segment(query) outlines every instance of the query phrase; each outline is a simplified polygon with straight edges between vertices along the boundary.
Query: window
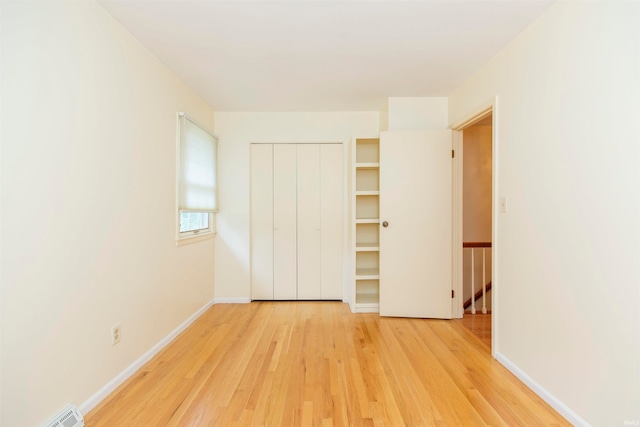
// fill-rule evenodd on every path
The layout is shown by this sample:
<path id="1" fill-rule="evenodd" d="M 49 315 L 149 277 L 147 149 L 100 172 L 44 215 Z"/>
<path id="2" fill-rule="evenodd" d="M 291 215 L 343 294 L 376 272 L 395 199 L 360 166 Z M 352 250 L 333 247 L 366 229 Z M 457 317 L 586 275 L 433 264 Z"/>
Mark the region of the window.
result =
<path id="1" fill-rule="evenodd" d="M 178 234 L 177 239 L 190 238 L 203 235 L 213 235 L 214 215 L 217 210 L 217 138 L 189 117 L 183 113 L 178 113 L 179 127 L 178 192 L 177 196 L 178 206 Z"/>
<path id="2" fill-rule="evenodd" d="M 193 212 L 180 212 L 180 222 L 179 229 L 180 233 L 192 232 L 196 234 L 202 231 L 209 229 L 209 215 L 211 215 L 207 213 Z"/>

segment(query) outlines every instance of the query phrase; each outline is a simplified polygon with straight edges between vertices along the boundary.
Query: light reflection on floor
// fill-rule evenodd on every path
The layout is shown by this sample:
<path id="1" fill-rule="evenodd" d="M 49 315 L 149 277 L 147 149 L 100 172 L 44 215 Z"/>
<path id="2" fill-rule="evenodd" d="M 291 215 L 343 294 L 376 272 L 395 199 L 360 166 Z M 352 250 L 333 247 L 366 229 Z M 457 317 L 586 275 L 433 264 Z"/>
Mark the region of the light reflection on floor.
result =
<path id="1" fill-rule="evenodd" d="M 473 334 L 477 336 L 491 348 L 491 314 L 472 314 L 465 311 L 463 319 L 457 319 L 461 324 L 470 330 Z"/>

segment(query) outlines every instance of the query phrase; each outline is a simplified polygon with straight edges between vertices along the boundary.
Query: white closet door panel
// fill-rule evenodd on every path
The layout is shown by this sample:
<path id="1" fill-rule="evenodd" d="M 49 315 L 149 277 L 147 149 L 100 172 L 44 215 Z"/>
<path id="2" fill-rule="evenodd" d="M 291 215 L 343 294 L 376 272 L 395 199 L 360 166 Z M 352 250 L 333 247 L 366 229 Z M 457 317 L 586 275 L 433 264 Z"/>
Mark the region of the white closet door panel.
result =
<path id="1" fill-rule="evenodd" d="M 320 284 L 320 270 L 321 258 L 320 247 L 321 243 L 320 232 L 320 144 L 302 144 L 297 146 L 297 181 L 298 259 L 298 300 L 321 299 Z"/>
<path id="2" fill-rule="evenodd" d="M 251 298 L 261 300 L 270 300 L 274 299 L 273 276 L 273 242 L 273 144 L 260 145 L 252 143 L 251 148 L 251 260 L 251 287 L 252 291 Z"/>
<path id="3" fill-rule="evenodd" d="M 320 150 L 321 224 L 321 299 L 342 299 L 343 287 L 343 170 L 343 148 L 341 144 L 322 144 Z"/>
<path id="4" fill-rule="evenodd" d="M 380 315 L 385 316 L 440 318 L 451 318 L 451 251 L 451 180 L 452 172 L 451 147 L 452 139 L 450 130 L 417 132 L 382 132 L 380 142 L 380 221 L 389 223 L 387 227 L 382 227 L 380 233 Z"/>
<path id="5" fill-rule="evenodd" d="M 273 259 L 274 277 L 274 300 L 297 300 L 297 268 L 296 217 L 297 213 L 296 168 L 296 145 L 290 144 L 273 144 L 273 205 L 274 225 L 273 229 L 274 237 L 273 249 L 274 253 Z"/>

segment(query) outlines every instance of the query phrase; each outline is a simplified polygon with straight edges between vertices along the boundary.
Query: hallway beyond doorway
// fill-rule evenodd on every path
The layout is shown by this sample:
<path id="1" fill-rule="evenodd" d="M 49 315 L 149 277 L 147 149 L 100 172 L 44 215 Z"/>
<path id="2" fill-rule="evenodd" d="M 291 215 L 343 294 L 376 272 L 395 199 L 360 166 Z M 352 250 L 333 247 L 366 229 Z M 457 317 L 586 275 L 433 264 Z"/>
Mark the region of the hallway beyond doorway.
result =
<path id="1" fill-rule="evenodd" d="M 491 349 L 491 313 L 485 314 L 480 314 L 480 313 L 473 315 L 465 311 L 464 318 L 455 320 L 468 329 Z"/>

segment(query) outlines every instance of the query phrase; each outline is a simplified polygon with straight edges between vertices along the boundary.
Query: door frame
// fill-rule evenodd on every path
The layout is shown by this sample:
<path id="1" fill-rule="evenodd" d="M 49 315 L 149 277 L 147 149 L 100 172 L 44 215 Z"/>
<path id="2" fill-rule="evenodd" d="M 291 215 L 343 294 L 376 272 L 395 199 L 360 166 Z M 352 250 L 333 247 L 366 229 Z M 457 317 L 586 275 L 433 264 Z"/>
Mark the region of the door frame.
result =
<path id="1" fill-rule="evenodd" d="M 454 318 L 462 318 L 464 312 L 463 305 L 463 284 L 462 280 L 463 268 L 463 182 L 462 178 L 463 164 L 463 130 L 492 114 L 492 257 L 492 283 L 491 296 L 492 322 L 491 327 L 492 333 L 491 352 L 494 359 L 499 347 L 499 331 L 498 327 L 499 307 L 497 295 L 499 295 L 500 283 L 498 266 L 499 262 L 498 251 L 499 246 L 498 223 L 499 203 L 498 189 L 499 159 L 498 153 L 499 143 L 499 136 L 498 127 L 499 121 L 498 96 L 494 96 L 463 116 L 460 120 L 449 125 L 453 132 L 453 140 L 452 144 L 455 151 L 455 160 L 453 164 L 452 197 L 452 252 L 452 287 L 454 294 L 452 312 Z"/>

